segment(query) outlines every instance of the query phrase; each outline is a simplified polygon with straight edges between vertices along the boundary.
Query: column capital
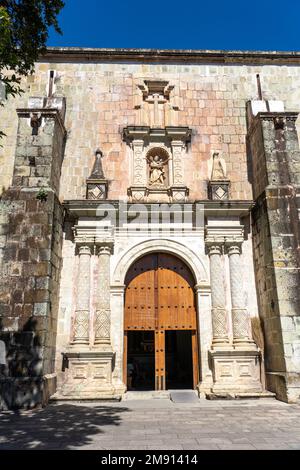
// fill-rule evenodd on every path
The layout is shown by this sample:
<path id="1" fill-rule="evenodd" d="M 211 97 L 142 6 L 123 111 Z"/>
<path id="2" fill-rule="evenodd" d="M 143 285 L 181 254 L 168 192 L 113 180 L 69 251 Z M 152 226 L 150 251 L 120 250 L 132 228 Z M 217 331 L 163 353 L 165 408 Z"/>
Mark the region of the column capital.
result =
<path id="1" fill-rule="evenodd" d="M 185 146 L 185 142 L 181 140 L 173 140 L 172 139 L 171 144 L 172 149 L 173 147 L 177 147 L 184 148 Z"/>
<path id="2" fill-rule="evenodd" d="M 131 144 L 133 148 L 136 147 L 144 147 L 144 140 L 140 139 L 133 139 L 131 143 Z"/>
<path id="3" fill-rule="evenodd" d="M 113 242 L 96 242 L 96 251 L 98 255 L 111 255 L 113 250 Z"/>
<path id="4" fill-rule="evenodd" d="M 213 255 L 217 255 L 221 256 L 223 253 L 223 243 L 219 242 L 208 242 L 210 243 L 206 243 L 206 247 L 207 253 L 209 257 Z"/>
<path id="5" fill-rule="evenodd" d="M 242 251 L 242 242 L 240 241 L 231 241 L 225 243 L 225 253 L 229 256 L 236 254 L 240 255 Z"/>
<path id="6" fill-rule="evenodd" d="M 90 255 L 91 257 L 91 253 L 92 245 L 82 244 L 78 244 L 77 247 L 79 256 L 80 255 Z"/>
<path id="7" fill-rule="evenodd" d="M 197 284 L 194 286 L 194 290 L 196 294 L 198 293 L 201 295 L 210 295 L 211 293 L 211 286 L 209 283 L 205 282 L 206 283 Z"/>

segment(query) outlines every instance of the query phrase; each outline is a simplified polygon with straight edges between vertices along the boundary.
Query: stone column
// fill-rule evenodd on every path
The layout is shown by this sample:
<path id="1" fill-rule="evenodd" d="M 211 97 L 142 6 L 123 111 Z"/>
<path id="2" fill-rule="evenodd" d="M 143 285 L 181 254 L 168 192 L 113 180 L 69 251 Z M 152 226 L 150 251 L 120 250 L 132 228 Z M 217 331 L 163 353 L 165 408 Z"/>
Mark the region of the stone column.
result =
<path id="1" fill-rule="evenodd" d="M 222 244 L 212 244 L 208 246 L 208 253 L 210 260 L 211 295 L 212 330 L 213 334 L 213 338 L 212 343 L 213 347 L 221 347 L 228 346 L 229 342 L 228 333 L 228 317 L 225 305 L 225 291 L 223 274 L 224 270 L 222 260 Z"/>
<path id="2" fill-rule="evenodd" d="M 105 349 L 111 349 L 111 321 L 110 298 L 110 257 L 112 249 L 112 244 L 101 244 L 98 249 L 98 275 L 97 298 L 95 325 L 95 345 L 99 345 Z"/>
<path id="3" fill-rule="evenodd" d="M 232 313 L 233 337 L 233 344 L 237 346 L 240 345 L 242 346 L 247 345 L 254 345 L 251 335 L 250 323 L 250 319 L 244 300 L 244 294 L 242 274 L 242 269 L 240 256 L 241 252 L 241 243 L 232 243 L 227 247 L 227 251 L 229 259 L 230 275 L 230 287 L 231 291 Z"/>
<path id="4" fill-rule="evenodd" d="M 89 329 L 90 295 L 90 269 L 91 247 L 87 245 L 80 245 L 78 249 L 79 253 L 79 262 L 77 286 L 77 296 L 75 316 L 74 327 L 74 333 L 73 344 L 79 345 L 80 344 L 84 345 L 89 344 Z"/>

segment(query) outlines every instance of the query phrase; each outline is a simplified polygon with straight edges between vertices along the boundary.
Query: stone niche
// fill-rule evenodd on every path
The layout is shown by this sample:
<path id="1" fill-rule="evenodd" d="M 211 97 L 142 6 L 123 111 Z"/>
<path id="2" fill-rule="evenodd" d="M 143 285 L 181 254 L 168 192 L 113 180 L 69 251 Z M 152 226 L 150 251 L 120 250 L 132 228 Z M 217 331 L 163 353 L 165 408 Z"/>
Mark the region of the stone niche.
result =
<path id="1" fill-rule="evenodd" d="M 131 185 L 128 189 L 128 195 L 131 202 L 186 202 L 188 196 L 189 190 L 185 183 L 184 172 L 184 160 L 186 156 L 187 145 L 190 141 L 191 135 L 191 130 L 186 127 L 168 127 L 157 129 L 146 126 L 129 126 L 124 129 L 123 134 L 124 139 L 130 148 L 131 156 Z"/>

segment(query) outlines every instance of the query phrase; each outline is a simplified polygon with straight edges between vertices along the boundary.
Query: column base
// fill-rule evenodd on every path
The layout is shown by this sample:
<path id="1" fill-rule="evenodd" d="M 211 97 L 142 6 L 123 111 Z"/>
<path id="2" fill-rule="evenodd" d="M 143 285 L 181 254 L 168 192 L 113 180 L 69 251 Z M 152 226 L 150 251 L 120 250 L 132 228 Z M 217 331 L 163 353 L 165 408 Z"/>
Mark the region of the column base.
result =
<path id="1" fill-rule="evenodd" d="M 81 349 L 76 351 L 74 348 L 70 348 L 65 355 L 66 360 L 65 377 L 63 382 L 52 399 L 113 399 L 120 398 L 122 393 L 119 386 L 115 387 L 112 383 L 112 371 L 114 358 L 114 354 L 112 350 L 107 351 L 90 349 L 90 350 Z"/>
<path id="2" fill-rule="evenodd" d="M 255 342 L 253 340 L 249 339 L 233 339 L 233 345 L 234 349 L 239 350 L 257 350 L 257 346 Z"/>
<path id="3" fill-rule="evenodd" d="M 211 390 L 214 393 L 219 394 L 260 393 L 264 390 L 263 389 L 260 378 L 260 353 L 257 348 L 253 349 L 252 348 L 237 349 L 229 347 L 227 350 L 223 349 L 213 349 L 209 351 L 209 355 L 213 374 L 213 386 Z"/>

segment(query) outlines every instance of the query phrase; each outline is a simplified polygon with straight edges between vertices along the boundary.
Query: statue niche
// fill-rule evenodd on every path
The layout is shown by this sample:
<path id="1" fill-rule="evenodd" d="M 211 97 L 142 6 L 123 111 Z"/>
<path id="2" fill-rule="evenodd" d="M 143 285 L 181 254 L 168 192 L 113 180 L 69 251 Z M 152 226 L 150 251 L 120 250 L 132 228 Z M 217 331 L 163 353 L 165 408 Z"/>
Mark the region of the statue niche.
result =
<path id="1" fill-rule="evenodd" d="M 169 157 L 167 153 L 164 149 L 160 148 L 154 148 L 149 151 L 147 155 L 148 173 L 148 188 L 166 188 L 169 184 L 169 178 L 168 163 Z"/>

